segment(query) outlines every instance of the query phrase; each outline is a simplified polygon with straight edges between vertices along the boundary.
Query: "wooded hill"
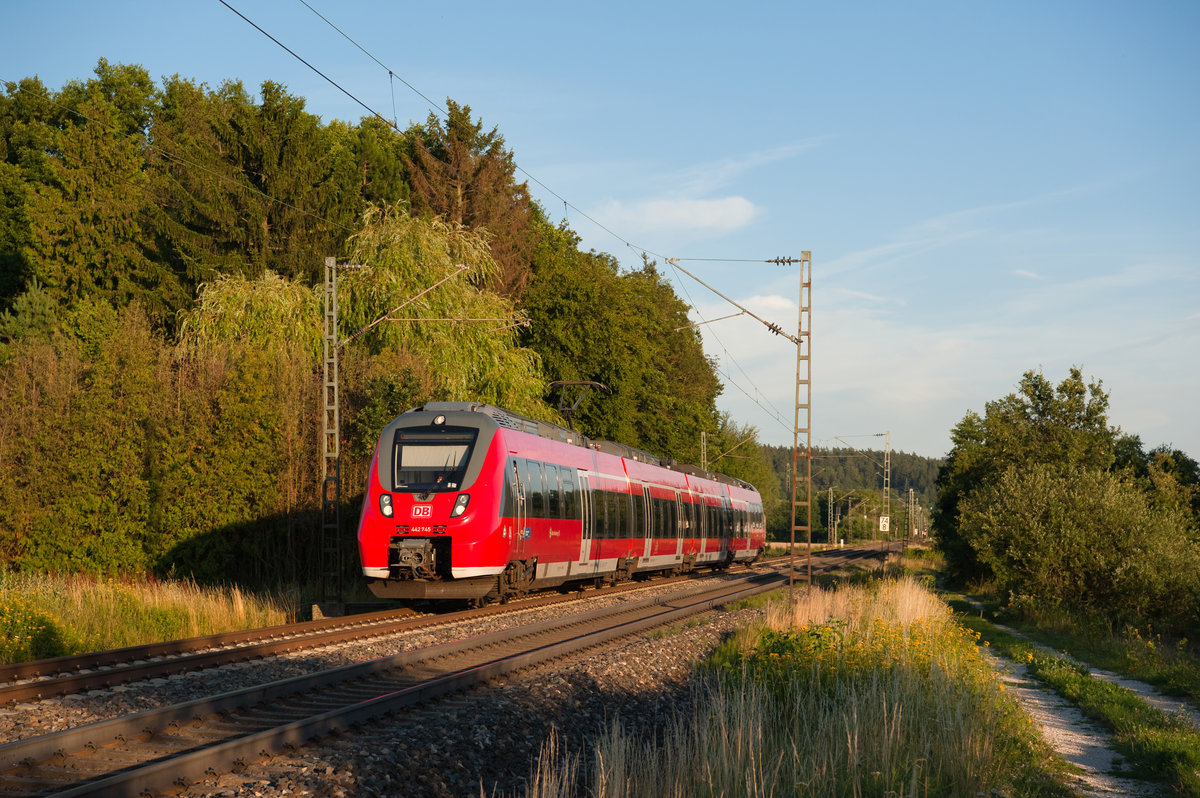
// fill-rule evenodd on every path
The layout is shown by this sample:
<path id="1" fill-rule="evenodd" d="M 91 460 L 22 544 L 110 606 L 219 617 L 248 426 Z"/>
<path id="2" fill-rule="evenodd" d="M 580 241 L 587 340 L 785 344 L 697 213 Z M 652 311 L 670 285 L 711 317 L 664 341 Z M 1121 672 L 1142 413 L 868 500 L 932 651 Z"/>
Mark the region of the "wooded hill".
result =
<path id="1" fill-rule="evenodd" d="M 580 250 L 578 236 L 532 201 L 499 132 L 472 118 L 470 108 L 448 100 L 446 112 L 399 132 L 377 119 L 323 122 L 282 85 L 266 82 L 255 97 L 237 80 L 212 88 L 176 75 L 156 83 L 142 67 L 99 62 L 93 77 L 50 90 L 34 77 L 5 85 L 0 101 L 0 403 L 0 558 L 12 567 L 105 573 L 158 572 L 259 585 L 312 583 L 317 557 L 323 259 L 366 265 L 339 277 L 342 348 L 342 444 L 348 572 L 352 573 L 352 535 L 366 462 L 382 424 L 404 410 L 428 400 L 481 400 L 532 416 L 559 420 L 551 380 L 594 380 L 611 389 L 587 396 L 573 419 L 580 431 L 686 462 L 698 462 L 702 431 L 714 452 L 727 450 L 751 432 L 715 409 L 722 386 L 680 299 L 649 260 L 627 272 L 608 254 Z M 769 462 L 753 442 L 723 469 L 762 487 L 769 507 L 778 497 Z"/>
<path id="2" fill-rule="evenodd" d="M 846 540 L 879 538 L 878 517 L 886 513 L 891 519 L 890 537 L 905 538 L 912 529 L 923 530 L 928 527 L 928 512 L 936 495 L 936 480 L 943 461 L 910 453 L 893 451 L 890 455 L 890 502 L 885 502 L 884 485 L 885 452 L 865 449 L 814 447 L 812 451 L 813 531 L 815 541 L 826 542 L 829 538 L 828 527 L 833 523 L 837 528 L 837 538 Z M 769 529 L 775 539 L 788 539 L 791 520 L 790 500 L 791 496 L 790 476 L 793 454 L 791 447 L 767 446 L 763 449 L 771 461 L 779 482 L 779 492 L 786 499 L 771 517 Z M 907 505 L 910 488 L 919 507 L 910 522 Z"/>

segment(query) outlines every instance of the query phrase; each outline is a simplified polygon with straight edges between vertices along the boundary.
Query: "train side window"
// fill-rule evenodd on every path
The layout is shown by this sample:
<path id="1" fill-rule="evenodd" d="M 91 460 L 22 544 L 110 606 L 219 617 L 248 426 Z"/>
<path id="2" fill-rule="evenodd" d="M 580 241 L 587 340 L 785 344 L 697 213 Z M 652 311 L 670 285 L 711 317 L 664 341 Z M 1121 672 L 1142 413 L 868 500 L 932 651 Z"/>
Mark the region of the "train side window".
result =
<path id="1" fill-rule="evenodd" d="M 545 486 L 543 476 L 543 464 L 536 461 L 529 461 L 530 481 L 528 492 L 530 499 L 530 516 L 536 518 L 546 518 Z"/>
<path id="2" fill-rule="evenodd" d="M 559 472 L 557 467 L 553 465 L 547 464 L 545 468 L 545 476 L 547 487 L 547 499 L 548 497 L 547 509 L 549 518 L 562 518 L 561 491 L 559 480 Z"/>
<path id="3" fill-rule="evenodd" d="M 643 486 L 640 491 L 632 496 L 634 508 L 633 518 L 634 520 L 634 530 L 633 537 L 640 538 L 644 538 L 652 533 L 647 526 L 648 498 L 647 489 Z"/>
<path id="4" fill-rule="evenodd" d="M 503 488 L 501 517 L 512 518 L 516 516 L 516 502 L 515 495 L 516 487 L 514 470 L 515 464 L 512 458 L 509 458 L 506 464 Z"/>
<path id="5" fill-rule="evenodd" d="M 575 470 L 568 467 L 564 467 L 559 470 L 562 487 L 562 497 L 563 517 L 567 519 L 574 519 L 578 518 Z"/>
<path id="6" fill-rule="evenodd" d="M 629 494 L 622 492 L 614 492 L 613 495 L 616 511 L 614 514 L 614 538 L 623 538 L 630 537 L 629 525 L 631 520 L 630 517 Z"/>
<path id="7" fill-rule="evenodd" d="M 599 539 L 604 539 L 608 537 L 609 521 L 608 492 L 602 489 L 596 489 L 593 494 L 595 499 L 594 504 L 596 511 L 595 537 Z"/>

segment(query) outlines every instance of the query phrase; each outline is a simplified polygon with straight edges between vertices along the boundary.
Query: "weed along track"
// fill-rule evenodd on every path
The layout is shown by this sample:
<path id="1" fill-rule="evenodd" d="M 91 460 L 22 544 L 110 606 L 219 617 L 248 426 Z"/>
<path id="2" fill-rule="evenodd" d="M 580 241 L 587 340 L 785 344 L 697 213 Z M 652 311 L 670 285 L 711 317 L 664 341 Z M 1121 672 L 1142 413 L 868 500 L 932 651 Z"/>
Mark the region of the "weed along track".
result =
<path id="1" fill-rule="evenodd" d="M 743 573 L 692 585 L 652 599 L 618 601 L 609 606 L 233 691 L 0 745 L 0 795 L 131 795 L 176 789 L 213 772 L 228 772 L 261 757 L 302 745 L 306 741 L 371 721 L 523 669 L 711 609 L 715 606 L 780 586 L 778 573 Z"/>

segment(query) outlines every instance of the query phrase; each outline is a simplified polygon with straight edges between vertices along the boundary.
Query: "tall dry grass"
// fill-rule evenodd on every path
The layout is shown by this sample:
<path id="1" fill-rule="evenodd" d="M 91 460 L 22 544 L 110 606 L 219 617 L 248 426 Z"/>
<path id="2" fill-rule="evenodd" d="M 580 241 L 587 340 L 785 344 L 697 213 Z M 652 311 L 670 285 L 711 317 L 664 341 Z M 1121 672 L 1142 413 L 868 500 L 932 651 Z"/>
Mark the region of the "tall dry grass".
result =
<path id="1" fill-rule="evenodd" d="M 0 663 L 85 651 L 107 649 L 285 623 L 294 617 L 291 600 L 281 596 L 255 596 L 235 587 L 205 588 L 189 581 L 127 580 L 102 579 L 85 575 L 60 575 L 0 571 Z"/>
<path id="2" fill-rule="evenodd" d="M 569 770 L 550 780 L 545 762 L 539 763 L 540 777 L 531 781 L 526 796 L 583 795 L 605 798 L 683 796 L 970 796 L 995 790 L 1005 795 L 1069 795 L 1038 767 L 1047 752 L 976 649 L 976 637 L 957 626 L 948 607 L 911 579 L 803 593 L 793 606 L 781 601 L 768 606 L 765 622 L 742 631 L 717 650 L 696 712 L 675 718 L 657 741 L 624 734 L 617 721 L 597 743 L 586 766 L 560 755 Z M 547 748 L 543 760 L 555 757 Z"/>

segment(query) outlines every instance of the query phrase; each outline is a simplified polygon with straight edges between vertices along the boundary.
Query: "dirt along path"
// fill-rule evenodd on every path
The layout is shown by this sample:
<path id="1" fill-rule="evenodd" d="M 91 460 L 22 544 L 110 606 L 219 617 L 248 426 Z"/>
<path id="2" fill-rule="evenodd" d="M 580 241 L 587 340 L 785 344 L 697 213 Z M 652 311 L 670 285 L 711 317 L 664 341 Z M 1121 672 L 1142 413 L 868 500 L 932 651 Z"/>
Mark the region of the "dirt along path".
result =
<path id="1" fill-rule="evenodd" d="M 1153 798 L 1168 795 L 1163 788 L 1153 783 L 1113 775 L 1112 771 L 1124 761 L 1113 747 L 1113 738 L 1110 733 L 1048 687 L 1030 676 L 1024 666 L 999 657 L 990 656 L 1006 687 L 1041 728 L 1043 737 L 1061 757 L 1081 771 L 1072 781 L 1072 786 L 1087 798 L 1110 798 L 1114 796 L 1133 796 L 1137 798 Z"/>
<path id="2" fill-rule="evenodd" d="M 1124 760 L 1114 749 L 1112 735 L 1098 723 L 1088 718 L 1076 707 L 1030 675 L 1025 666 L 993 655 L 989 655 L 1007 687 L 1041 728 L 1043 736 L 1062 757 L 1081 771 L 1073 786 L 1089 798 L 1108 798 L 1112 796 L 1134 796 L 1138 798 L 1167 795 L 1166 787 L 1154 783 L 1112 775 L 1112 770 L 1120 768 Z M 1105 680 L 1130 690 L 1164 713 L 1186 717 L 1200 730 L 1200 712 L 1183 700 L 1164 695 L 1145 683 L 1125 678 L 1081 663 L 1088 668 L 1091 677 Z M 997 624 L 999 628 L 1055 656 L 1070 656 L 1042 645 L 1011 628 Z"/>

